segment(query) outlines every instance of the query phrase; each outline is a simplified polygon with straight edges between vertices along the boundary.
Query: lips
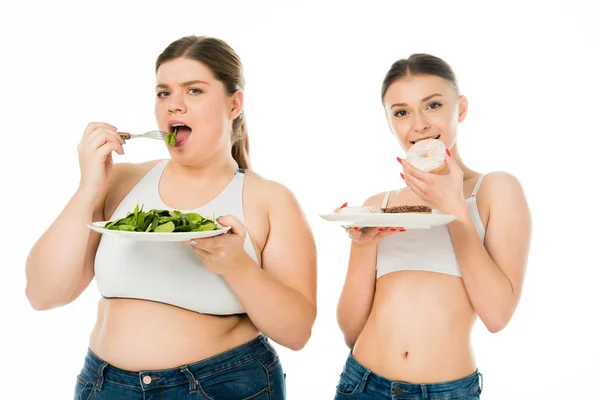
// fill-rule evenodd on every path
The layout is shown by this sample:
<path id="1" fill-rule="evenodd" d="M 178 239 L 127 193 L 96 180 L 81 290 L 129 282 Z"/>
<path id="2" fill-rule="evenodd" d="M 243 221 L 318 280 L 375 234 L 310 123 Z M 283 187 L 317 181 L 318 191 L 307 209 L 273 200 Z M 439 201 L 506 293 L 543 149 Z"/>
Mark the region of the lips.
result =
<path id="1" fill-rule="evenodd" d="M 432 136 L 421 138 L 415 141 L 410 141 L 410 143 L 414 145 L 417 141 L 418 142 L 422 140 L 433 139 L 440 139 L 441 135 L 442 134 L 436 136 Z"/>

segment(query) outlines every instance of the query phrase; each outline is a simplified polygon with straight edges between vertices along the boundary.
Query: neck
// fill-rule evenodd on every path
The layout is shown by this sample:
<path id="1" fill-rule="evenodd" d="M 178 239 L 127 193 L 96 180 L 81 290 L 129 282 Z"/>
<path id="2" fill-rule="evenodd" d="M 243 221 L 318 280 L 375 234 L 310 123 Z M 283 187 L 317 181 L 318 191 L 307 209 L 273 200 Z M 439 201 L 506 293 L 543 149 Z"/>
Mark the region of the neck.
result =
<path id="1" fill-rule="evenodd" d="M 462 159 L 458 150 L 457 144 L 455 144 L 451 150 L 450 148 L 450 150 L 452 157 L 463 172 L 463 180 L 467 180 L 472 178 L 473 176 L 478 175 L 477 173 L 466 166 Z M 447 166 L 443 169 L 447 170 Z"/>
<path id="2" fill-rule="evenodd" d="M 168 166 L 171 170 L 174 176 L 179 180 L 188 182 L 192 181 L 205 181 L 207 177 L 213 182 L 221 178 L 229 179 L 238 167 L 236 162 L 231 155 L 229 148 L 225 154 L 219 153 L 214 154 L 214 156 L 204 160 L 199 164 L 182 164 L 170 159 Z"/>

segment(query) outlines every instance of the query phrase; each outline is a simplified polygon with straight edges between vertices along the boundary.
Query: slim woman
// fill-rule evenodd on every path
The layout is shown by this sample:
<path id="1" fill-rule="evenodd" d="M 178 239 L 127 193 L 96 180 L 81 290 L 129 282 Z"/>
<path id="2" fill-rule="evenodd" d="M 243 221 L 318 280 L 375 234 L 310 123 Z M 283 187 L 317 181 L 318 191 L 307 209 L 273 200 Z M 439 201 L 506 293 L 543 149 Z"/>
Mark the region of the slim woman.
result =
<path id="1" fill-rule="evenodd" d="M 407 230 L 402 227 L 387 228 L 347 229 L 352 242 L 346 279 L 338 304 L 338 323 L 351 350 L 336 389 L 336 399 L 479 399 L 484 378 L 478 369 L 471 343 L 471 332 L 476 318 L 480 318 L 490 332 L 498 332 L 508 324 L 519 302 L 530 245 L 531 225 L 529 209 L 518 178 L 506 172 L 481 173 L 468 167 L 458 152 L 457 141 L 459 124 L 467 117 L 468 100 L 460 93 L 453 70 L 445 61 L 427 54 L 414 54 L 394 63 L 384 79 L 381 96 L 388 124 L 400 146 L 405 152 L 416 142 L 432 138 L 442 141 L 448 149 L 443 170 L 435 174 L 421 171 L 399 157 L 404 187 L 374 195 L 365 201 L 364 206 L 387 207 L 406 205 L 424 205 L 457 217 L 447 225 L 424 230 Z"/>
<path id="2" fill-rule="evenodd" d="M 79 187 L 60 215 L 32 248 L 26 264 L 28 299 L 35 310 L 54 309 L 76 300 L 95 276 L 101 296 L 85 362 L 76 380 L 75 399 L 285 399 L 284 371 L 270 339 L 292 350 L 302 349 L 309 339 L 316 314 L 316 259 L 314 239 L 295 197 L 284 185 L 264 178 L 250 170 L 247 130 L 244 119 L 244 79 L 240 59 L 224 41 L 207 37 L 184 37 L 170 44 L 156 60 L 156 119 L 159 130 L 177 133 L 175 146 L 168 146 L 171 158 L 134 164 L 112 162 L 112 153 L 123 154 L 123 141 L 113 125 L 94 121 L 86 127 L 78 147 L 81 178 Z M 232 227 L 225 235 L 182 242 L 137 242 L 91 232 L 85 225 L 92 221 L 113 220 L 124 216 L 138 204 L 145 209 L 172 209 L 218 217 L 220 225 Z"/>

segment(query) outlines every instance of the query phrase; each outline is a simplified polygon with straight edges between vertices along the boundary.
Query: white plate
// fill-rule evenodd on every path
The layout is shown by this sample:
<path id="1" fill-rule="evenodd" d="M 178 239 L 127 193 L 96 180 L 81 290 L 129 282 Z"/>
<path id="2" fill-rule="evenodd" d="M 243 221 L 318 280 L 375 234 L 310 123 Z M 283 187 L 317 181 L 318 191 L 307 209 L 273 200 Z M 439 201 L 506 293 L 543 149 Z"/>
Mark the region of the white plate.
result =
<path id="1" fill-rule="evenodd" d="M 100 233 L 140 241 L 177 242 L 200 238 L 205 238 L 217 236 L 225 233 L 232 227 L 221 227 L 218 229 L 209 231 L 191 232 L 137 232 L 113 230 L 103 228 L 108 221 L 103 221 L 99 222 L 94 222 L 87 225 L 92 230 Z"/>
<path id="2" fill-rule="evenodd" d="M 347 213 L 339 213 L 319 214 L 323 219 L 333 222 L 339 222 L 348 227 L 402 227 L 406 229 L 430 229 L 431 227 L 445 225 L 455 220 L 456 216 L 435 212 L 430 214 L 392 213 L 357 213 L 353 214 Z"/>

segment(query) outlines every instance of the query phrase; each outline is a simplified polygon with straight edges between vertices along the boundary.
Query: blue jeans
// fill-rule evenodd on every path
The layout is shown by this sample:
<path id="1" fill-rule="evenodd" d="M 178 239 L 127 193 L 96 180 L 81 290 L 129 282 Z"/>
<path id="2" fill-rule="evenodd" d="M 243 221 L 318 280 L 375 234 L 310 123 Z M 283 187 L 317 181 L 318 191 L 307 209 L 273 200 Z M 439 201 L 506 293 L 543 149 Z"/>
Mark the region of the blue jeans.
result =
<path id="1" fill-rule="evenodd" d="M 115 400 L 193 400 L 249 399 L 256 400 L 276 400 L 285 399 L 285 383 L 283 370 L 276 351 L 269 343 L 266 336 L 262 335 L 247 343 L 202 361 L 169 369 L 136 371 L 138 372 L 122 370 L 107 363 L 88 350 L 83 367 L 77 377 L 74 400 L 102 400 L 106 399 Z"/>
<path id="2" fill-rule="evenodd" d="M 335 400 L 394 400 L 398 399 L 423 400 L 427 399 L 436 400 L 479 400 L 481 391 L 480 380 L 481 375 L 477 370 L 469 376 L 456 380 L 432 384 L 414 384 L 386 379 L 370 371 L 360 364 L 350 353 L 336 389 Z"/>

